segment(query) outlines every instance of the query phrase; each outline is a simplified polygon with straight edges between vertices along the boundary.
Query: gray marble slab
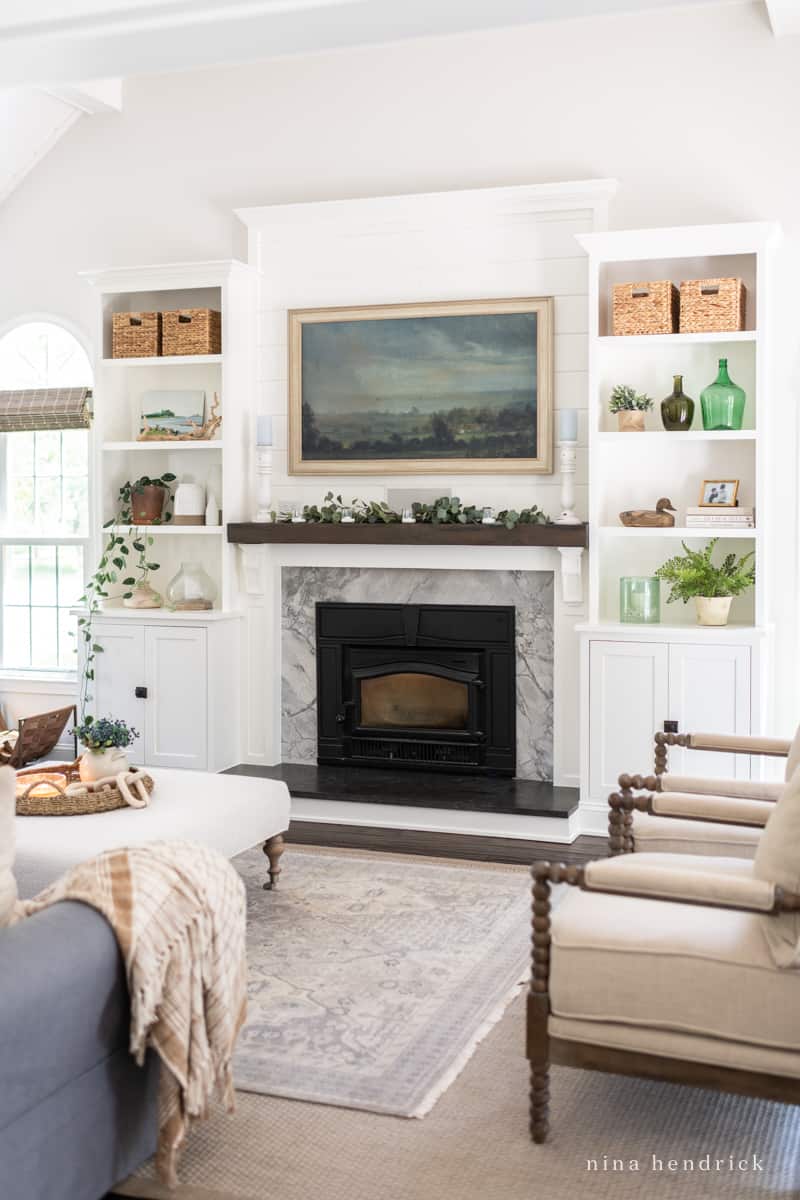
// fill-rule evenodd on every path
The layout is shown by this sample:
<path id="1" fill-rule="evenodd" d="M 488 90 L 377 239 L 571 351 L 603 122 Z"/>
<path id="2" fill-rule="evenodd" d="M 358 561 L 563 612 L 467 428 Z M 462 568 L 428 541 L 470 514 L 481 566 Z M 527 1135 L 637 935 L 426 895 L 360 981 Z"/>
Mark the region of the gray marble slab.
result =
<path id="1" fill-rule="evenodd" d="M 315 763 L 317 743 L 315 613 L 316 602 L 475 604 L 514 605 L 516 612 L 517 777 L 524 779 L 553 780 L 553 674 L 554 652 L 553 613 L 554 577 L 551 571 L 485 571 L 354 568 L 285 567 L 282 571 L 282 761 L 293 763 Z"/>

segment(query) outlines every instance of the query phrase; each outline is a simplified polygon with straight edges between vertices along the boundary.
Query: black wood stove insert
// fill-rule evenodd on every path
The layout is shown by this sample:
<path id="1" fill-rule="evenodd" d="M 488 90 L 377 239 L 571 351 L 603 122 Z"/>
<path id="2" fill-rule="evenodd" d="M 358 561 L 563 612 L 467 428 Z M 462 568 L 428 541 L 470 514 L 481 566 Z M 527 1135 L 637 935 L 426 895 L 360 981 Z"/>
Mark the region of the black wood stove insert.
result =
<path id="1" fill-rule="evenodd" d="M 318 763 L 402 767 L 467 774 L 513 775 L 516 764 L 515 626 L 512 606 L 354 604 L 333 602 L 316 605 L 318 733 Z"/>

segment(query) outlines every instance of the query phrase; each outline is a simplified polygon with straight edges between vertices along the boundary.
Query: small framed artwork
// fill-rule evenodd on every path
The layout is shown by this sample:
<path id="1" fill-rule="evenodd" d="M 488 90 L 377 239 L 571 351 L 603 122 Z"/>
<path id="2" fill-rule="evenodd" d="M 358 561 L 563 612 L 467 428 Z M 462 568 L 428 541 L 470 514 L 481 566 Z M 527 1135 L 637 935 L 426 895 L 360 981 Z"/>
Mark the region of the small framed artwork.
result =
<path id="1" fill-rule="evenodd" d="M 739 485 L 739 480 L 703 480 L 699 505 L 703 507 L 735 507 L 737 503 L 737 496 Z"/>
<path id="2" fill-rule="evenodd" d="M 552 472 L 553 300 L 548 297 L 423 303 L 289 311 L 289 472 L 293 474 L 399 474 Z"/>

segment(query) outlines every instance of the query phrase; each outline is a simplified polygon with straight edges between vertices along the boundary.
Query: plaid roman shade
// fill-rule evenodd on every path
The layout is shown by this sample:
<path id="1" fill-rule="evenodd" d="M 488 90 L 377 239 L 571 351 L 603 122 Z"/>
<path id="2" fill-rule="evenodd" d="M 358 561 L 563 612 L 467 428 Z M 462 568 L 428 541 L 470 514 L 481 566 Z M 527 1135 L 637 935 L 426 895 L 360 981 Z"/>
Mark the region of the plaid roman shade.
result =
<path id="1" fill-rule="evenodd" d="M 43 388 L 0 391 L 0 432 L 78 429 L 89 428 L 91 420 L 91 412 L 89 404 L 92 394 L 90 388 Z"/>

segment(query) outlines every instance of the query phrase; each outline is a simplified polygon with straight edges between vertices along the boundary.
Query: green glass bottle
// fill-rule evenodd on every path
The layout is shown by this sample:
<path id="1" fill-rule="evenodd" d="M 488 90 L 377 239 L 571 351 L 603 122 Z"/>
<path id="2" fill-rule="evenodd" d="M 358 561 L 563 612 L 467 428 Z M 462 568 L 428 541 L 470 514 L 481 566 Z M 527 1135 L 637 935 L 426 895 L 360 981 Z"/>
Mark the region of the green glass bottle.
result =
<path id="1" fill-rule="evenodd" d="M 692 424 L 695 407 L 695 401 L 683 392 L 683 375 L 674 375 L 673 393 L 661 401 L 661 415 L 664 428 L 669 431 L 689 430 Z"/>
<path id="2" fill-rule="evenodd" d="M 727 359 L 719 359 L 719 368 L 716 380 L 702 391 L 700 398 L 704 430 L 741 430 L 745 405 L 745 392 L 739 386 L 732 382 L 728 374 Z"/>

